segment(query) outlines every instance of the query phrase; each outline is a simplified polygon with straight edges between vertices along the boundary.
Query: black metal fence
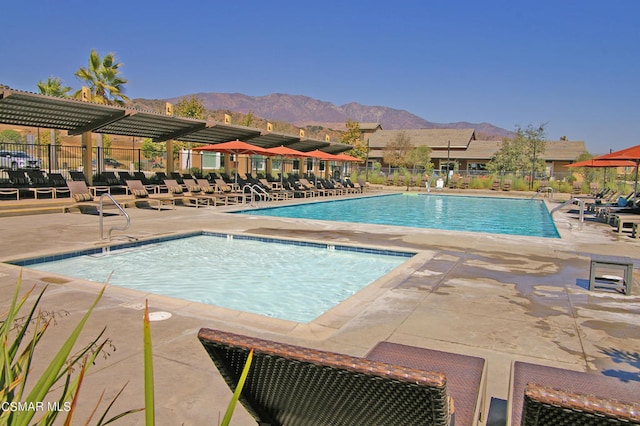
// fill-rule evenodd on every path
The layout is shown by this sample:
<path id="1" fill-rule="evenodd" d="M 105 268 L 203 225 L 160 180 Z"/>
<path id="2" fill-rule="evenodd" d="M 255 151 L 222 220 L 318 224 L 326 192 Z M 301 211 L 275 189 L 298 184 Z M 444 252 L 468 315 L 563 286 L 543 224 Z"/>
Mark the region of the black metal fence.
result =
<path id="1" fill-rule="evenodd" d="M 83 146 L 73 146 L 36 144 L 0 143 L 0 176 L 6 178 L 6 170 L 31 169 L 40 169 L 49 173 L 60 173 L 68 177 L 68 171 L 85 171 L 85 165 L 83 161 Z M 143 160 L 140 149 L 93 147 L 92 152 L 92 158 L 91 167 L 93 174 L 112 169 L 118 170 L 137 171 L 146 170 L 151 167 L 151 160 Z"/>

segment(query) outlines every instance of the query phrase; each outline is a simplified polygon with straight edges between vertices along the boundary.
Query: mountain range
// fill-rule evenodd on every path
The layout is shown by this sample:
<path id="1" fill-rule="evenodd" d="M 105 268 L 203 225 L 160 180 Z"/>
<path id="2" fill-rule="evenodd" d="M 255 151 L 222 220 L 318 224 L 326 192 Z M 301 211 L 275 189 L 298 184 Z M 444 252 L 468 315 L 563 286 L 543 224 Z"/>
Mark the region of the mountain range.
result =
<path id="1" fill-rule="evenodd" d="M 473 123 L 467 122 L 439 123 L 431 122 L 407 111 L 381 106 L 368 106 L 353 102 L 344 105 L 338 106 L 330 102 L 322 101 L 301 95 L 293 95 L 276 93 L 264 96 L 250 96 L 238 93 L 196 93 L 164 100 L 176 104 L 182 99 L 194 96 L 200 100 L 205 108 L 210 111 L 217 111 L 222 110 L 245 114 L 251 113 L 255 116 L 271 121 L 280 121 L 290 123 L 299 127 L 320 126 L 337 130 L 344 130 L 347 119 L 359 122 L 371 122 L 380 123 L 384 130 L 403 129 L 440 128 L 474 128 L 478 139 L 495 139 L 500 140 L 505 137 L 512 136 L 512 132 L 488 123 Z M 151 101 L 136 98 L 133 103 L 148 108 Z"/>

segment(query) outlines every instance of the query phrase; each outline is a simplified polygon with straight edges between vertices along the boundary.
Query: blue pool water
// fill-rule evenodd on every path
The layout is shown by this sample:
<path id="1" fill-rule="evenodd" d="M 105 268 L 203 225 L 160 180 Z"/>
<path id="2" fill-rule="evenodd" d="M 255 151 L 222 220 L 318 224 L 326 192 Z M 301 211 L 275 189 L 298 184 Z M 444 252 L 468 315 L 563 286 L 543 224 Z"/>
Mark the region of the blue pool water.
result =
<path id="1" fill-rule="evenodd" d="M 390 225 L 451 230 L 530 236 L 553 238 L 559 238 L 559 234 L 543 201 L 539 200 L 488 197 L 450 196 L 431 194 L 395 194 L 382 196 L 337 200 L 261 209 L 238 212 L 243 214 L 349 222 Z"/>
<path id="2" fill-rule="evenodd" d="M 406 261 L 413 253 L 376 250 L 322 244 L 204 233 L 199 235 L 149 243 L 127 244 L 118 249 L 112 248 L 108 255 L 96 250 L 66 255 L 59 259 L 38 259 L 15 263 L 34 269 L 103 283 L 113 271 L 109 284 L 163 295 L 299 322 L 309 322 Z"/>

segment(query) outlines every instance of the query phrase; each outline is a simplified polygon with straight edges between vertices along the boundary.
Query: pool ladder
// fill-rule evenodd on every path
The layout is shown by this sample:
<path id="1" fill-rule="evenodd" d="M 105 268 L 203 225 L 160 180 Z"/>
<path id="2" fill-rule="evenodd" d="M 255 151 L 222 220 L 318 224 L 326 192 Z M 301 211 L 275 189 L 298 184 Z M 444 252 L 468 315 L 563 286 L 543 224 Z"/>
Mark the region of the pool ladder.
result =
<path id="1" fill-rule="evenodd" d="M 247 194 L 250 201 L 249 202 L 250 206 L 254 206 L 258 205 L 253 202 L 256 198 L 257 202 L 262 201 L 271 201 L 271 196 L 265 189 L 260 186 L 256 184 L 250 185 L 252 184 L 246 184 L 243 188 L 242 192 L 243 194 L 243 205 L 247 201 Z"/>
<path id="2" fill-rule="evenodd" d="M 113 230 L 126 231 L 130 226 L 131 220 L 129 215 L 124 209 L 111 195 L 107 193 L 103 193 L 100 197 L 99 212 L 99 220 L 100 236 L 100 240 L 104 240 L 104 222 L 103 218 L 104 204 L 104 199 L 107 198 L 111 201 L 122 214 L 126 219 L 126 225 L 122 227 L 114 226 L 108 229 L 108 240 L 111 241 L 111 234 Z M 130 239 L 136 239 L 133 237 L 127 237 Z"/>

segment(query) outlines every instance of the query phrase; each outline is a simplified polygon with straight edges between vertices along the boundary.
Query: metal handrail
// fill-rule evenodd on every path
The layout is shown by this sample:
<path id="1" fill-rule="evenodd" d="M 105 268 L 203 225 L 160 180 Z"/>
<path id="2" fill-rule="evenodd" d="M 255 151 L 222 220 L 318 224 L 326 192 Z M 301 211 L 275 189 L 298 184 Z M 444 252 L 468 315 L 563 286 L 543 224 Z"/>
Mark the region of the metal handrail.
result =
<path id="1" fill-rule="evenodd" d="M 580 207 L 579 210 L 579 230 L 582 230 L 582 228 L 584 220 L 584 210 L 585 202 L 583 199 L 577 198 L 573 198 L 557 206 L 550 211 L 550 215 L 552 216 L 555 212 L 564 207 L 571 204 L 578 203 Z"/>
<path id="2" fill-rule="evenodd" d="M 253 202 L 253 195 L 257 195 L 258 201 L 262 201 L 263 195 L 256 188 L 256 187 L 263 191 L 266 200 L 270 197 L 268 193 L 262 188 L 257 185 L 247 184 L 242 188 L 243 200 L 243 204 L 246 204 L 246 199 L 245 192 L 248 188 L 249 194 L 251 199 L 249 204 L 252 206 L 256 206 Z"/>
<path id="3" fill-rule="evenodd" d="M 537 192 L 530 198 L 533 199 L 534 199 L 543 192 L 550 193 L 549 199 L 551 200 L 553 199 L 554 189 L 553 187 L 547 186 L 548 187 L 543 187 L 539 188 Z"/>
<path id="4" fill-rule="evenodd" d="M 126 226 L 120 227 L 115 226 L 110 228 L 108 232 L 108 240 L 111 241 L 111 234 L 113 230 L 118 230 L 123 231 L 127 230 L 130 226 L 130 217 L 126 211 L 122 207 L 111 195 L 107 193 L 103 193 L 100 197 L 99 212 L 100 236 L 100 240 L 104 240 L 103 232 L 104 228 L 103 217 L 103 213 L 104 197 L 109 198 L 114 205 L 119 209 L 122 214 L 126 217 L 127 221 Z"/>

